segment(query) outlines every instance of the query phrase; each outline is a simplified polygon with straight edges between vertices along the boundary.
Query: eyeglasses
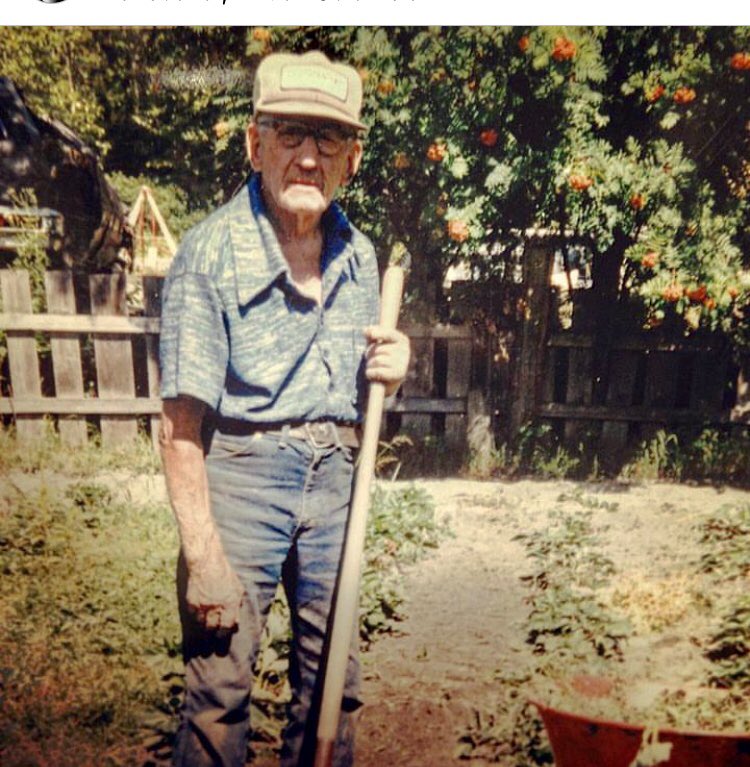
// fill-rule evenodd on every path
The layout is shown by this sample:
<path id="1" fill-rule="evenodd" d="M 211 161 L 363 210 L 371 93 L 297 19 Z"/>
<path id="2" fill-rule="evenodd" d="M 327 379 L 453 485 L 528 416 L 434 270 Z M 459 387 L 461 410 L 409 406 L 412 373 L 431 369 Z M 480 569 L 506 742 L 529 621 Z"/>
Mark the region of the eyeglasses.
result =
<path id="1" fill-rule="evenodd" d="M 277 140 L 284 148 L 291 149 L 299 147 L 308 136 L 312 137 L 320 154 L 326 157 L 336 156 L 356 134 L 336 125 L 328 123 L 317 125 L 299 121 L 271 118 L 260 118 L 257 124 L 263 128 L 272 128 L 275 132 Z"/>

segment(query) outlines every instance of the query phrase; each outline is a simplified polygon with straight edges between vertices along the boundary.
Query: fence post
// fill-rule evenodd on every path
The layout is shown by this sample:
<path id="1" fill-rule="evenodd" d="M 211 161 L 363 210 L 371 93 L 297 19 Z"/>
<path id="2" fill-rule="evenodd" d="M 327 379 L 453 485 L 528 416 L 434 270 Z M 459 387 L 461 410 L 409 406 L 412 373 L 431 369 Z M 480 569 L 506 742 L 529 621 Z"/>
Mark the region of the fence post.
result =
<path id="1" fill-rule="evenodd" d="M 473 389 L 468 393 L 467 402 L 467 443 L 469 451 L 469 458 L 473 472 L 480 476 L 487 476 L 492 469 L 494 442 L 491 422 L 492 420 L 485 396 L 481 390 Z"/>
<path id="2" fill-rule="evenodd" d="M 70 398 L 80 398 L 84 396 L 84 389 L 79 335 L 73 334 L 50 332 L 50 341 L 56 397 L 61 399 Z M 58 314 L 76 314 L 76 304 L 72 272 L 46 272 L 45 283 L 48 312 Z M 58 421 L 58 430 L 63 443 L 69 445 L 81 445 L 87 442 L 87 422 L 79 417 L 67 418 L 61 415 Z"/>
<path id="3" fill-rule="evenodd" d="M 454 339 L 448 338 L 447 346 L 446 397 L 451 398 L 466 398 L 469 391 L 471 375 L 473 344 L 472 339 Z M 465 447 L 467 438 L 468 414 L 447 414 L 445 418 L 445 433 L 448 450 L 458 453 Z"/>
<path id="4" fill-rule="evenodd" d="M 100 399 L 135 399 L 135 379 L 131 338 L 105 334 L 95 336 L 94 344 L 96 363 L 98 395 Z M 125 272 L 117 274 L 90 275 L 91 302 L 92 314 L 127 315 L 126 299 L 127 278 Z M 102 446 L 117 446 L 137 438 L 137 418 L 130 416 L 101 416 Z"/>
<path id="5" fill-rule="evenodd" d="M 430 397 L 433 391 L 434 339 L 430 335 L 411 337 L 411 358 L 408 373 L 402 385 L 402 392 L 404 397 Z M 407 414 L 402 415 L 402 430 L 416 437 L 423 437 L 430 434 L 432 419 L 430 414 Z"/>
<path id="6" fill-rule="evenodd" d="M 612 349 L 610 355 L 609 385 L 607 392 L 607 405 L 614 407 L 625 407 L 633 405 L 636 379 L 641 353 L 630 350 L 620 350 Z M 599 448 L 602 466 L 606 471 L 613 471 L 620 466 L 623 455 L 627 445 L 629 426 L 627 422 L 619 421 L 603 421 L 602 426 Z"/>
<path id="7" fill-rule="evenodd" d="M 535 416 L 542 392 L 550 309 L 550 283 L 554 258 L 554 251 L 550 239 L 532 235 L 525 243 L 523 266 L 523 296 L 522 301 L 523 315 L 511 403 L 510 424 L 510 438 L 516 437 L 521 427 Z"/>
<path id="8" fill-rule="evenodd" d="M 750 423 L 750 354 L 743 353 L 739 360 L 739 368 L 736 386 L 736 402 L 731 413 L 731 421 L 739 423 Z"/>
<path id="9" fill-rule="evenodd" d="M 159 379 L 159 362 L 158 358 L 159 336 L 146 335 L 148 391 L 149 397 L 159 397 L 160 392 Z M 145 316 L 158 317 L 161 313 L 161 302 L 164 279 L 161 277 L 143 276 L 143 289 L 145 309 Z M 158 436 L 160 423 L 160 416 L 151 416 L 150 423 L 151 439 L 155 450 L 159 450 Z"/>
<path id="10" fill-rule="evenodd" d="M 41 398 L 41 381 L 37 346 L 34 333 L 30 331 L 7 331 L 7 346 L 12 398 Z M 26 271 L 2 270 L 0 274 L 0 290 L 4 312 L 32 313 L 32 304 L 29 275 Z M 44 420 L 38 416 L 20 414 L 15 416 L 16 430 L 19 441 L 31 441 L 42 436 L 44 432 Z"/>

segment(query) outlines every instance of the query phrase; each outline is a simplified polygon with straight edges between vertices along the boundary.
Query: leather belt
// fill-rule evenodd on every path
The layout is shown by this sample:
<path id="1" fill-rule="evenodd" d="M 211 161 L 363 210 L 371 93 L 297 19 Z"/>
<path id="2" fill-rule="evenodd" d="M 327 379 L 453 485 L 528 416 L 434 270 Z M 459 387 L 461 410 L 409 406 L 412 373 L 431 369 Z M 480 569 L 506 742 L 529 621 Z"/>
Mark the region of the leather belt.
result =
<path id="1" fill-rule="evenodd" d="M 278 436 L 282 438 L 292 438 L 306 441 L 315 448 L 338 447 L 359 448 L 361 441 L 361 426 L 352 424 L 344 424 L 328 421 L 301 422 L 285 424 L 256 424 L 237 419 L 219 418 L 216 424 L 216 429 L 222 433 L 237 436 L 241 436 L 257 434 L 266 434 Z"/>

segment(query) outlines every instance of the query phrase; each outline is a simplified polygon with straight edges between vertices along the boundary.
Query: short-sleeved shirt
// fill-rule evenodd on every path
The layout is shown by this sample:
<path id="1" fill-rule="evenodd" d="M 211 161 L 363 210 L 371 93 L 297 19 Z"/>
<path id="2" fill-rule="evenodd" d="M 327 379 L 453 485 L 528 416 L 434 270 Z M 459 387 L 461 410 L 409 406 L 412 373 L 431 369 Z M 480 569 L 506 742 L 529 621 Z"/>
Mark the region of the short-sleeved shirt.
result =
<path id="1" fill-rule="evenodd" d="M 379 282 L 375 253 L 371 242 L 351 224 L 335 202 L 323 215 L 324 246 L 321 260 L 322 304 L 302 295 L 295 286 L 262 198 L 260 176 L 254 174 L 243 191 L 186 234 L 166 278 L 163 297 L 160 345 L 161 396 L 165 399 L 187 394 L 204 402 L 223 417 L 263 424 L 331 419 L 340 422 L 359 422 L 362 417 L 365 391 L 364 354 L 367 346 L 363 328 L 377 321 Z"/>

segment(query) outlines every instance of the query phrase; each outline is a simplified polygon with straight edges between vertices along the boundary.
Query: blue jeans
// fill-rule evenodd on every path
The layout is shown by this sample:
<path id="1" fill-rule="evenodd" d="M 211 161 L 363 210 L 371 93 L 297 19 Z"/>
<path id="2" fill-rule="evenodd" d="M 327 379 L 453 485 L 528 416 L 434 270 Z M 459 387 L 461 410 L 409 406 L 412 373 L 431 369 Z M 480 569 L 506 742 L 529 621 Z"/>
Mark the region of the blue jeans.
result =
<path id="1" fill-rule="evenodd" d="M 289 674 L 292 691 L 281 754 L 281 767 L 301 767 L 312 764 L 316 725 L 313 702 L 321 693 L 318 676 L 346 526 L 353 478 L 353 455 L 346 447 L 313 447 L 309 442 L 270 434 L 242 436 L 215 434 L 206 461 L 212 508 L 226 556 L 247 590 L 237 632 L 223 638 L 198 626 L 184 606 L 185 575 L 178 577 L 186 670 L 186 694 L 174 755 L 174 767 L 240 767 L 246 760 L 252 670 L 266 618 L 280 578 L 283 582 L 290 608 L 293 640 Z M 334 754 L 334 767 L 350 767 L 353 763 L 353 712 L 358 708 L 359 674 L 354 630 L 338 736 Z"/>

